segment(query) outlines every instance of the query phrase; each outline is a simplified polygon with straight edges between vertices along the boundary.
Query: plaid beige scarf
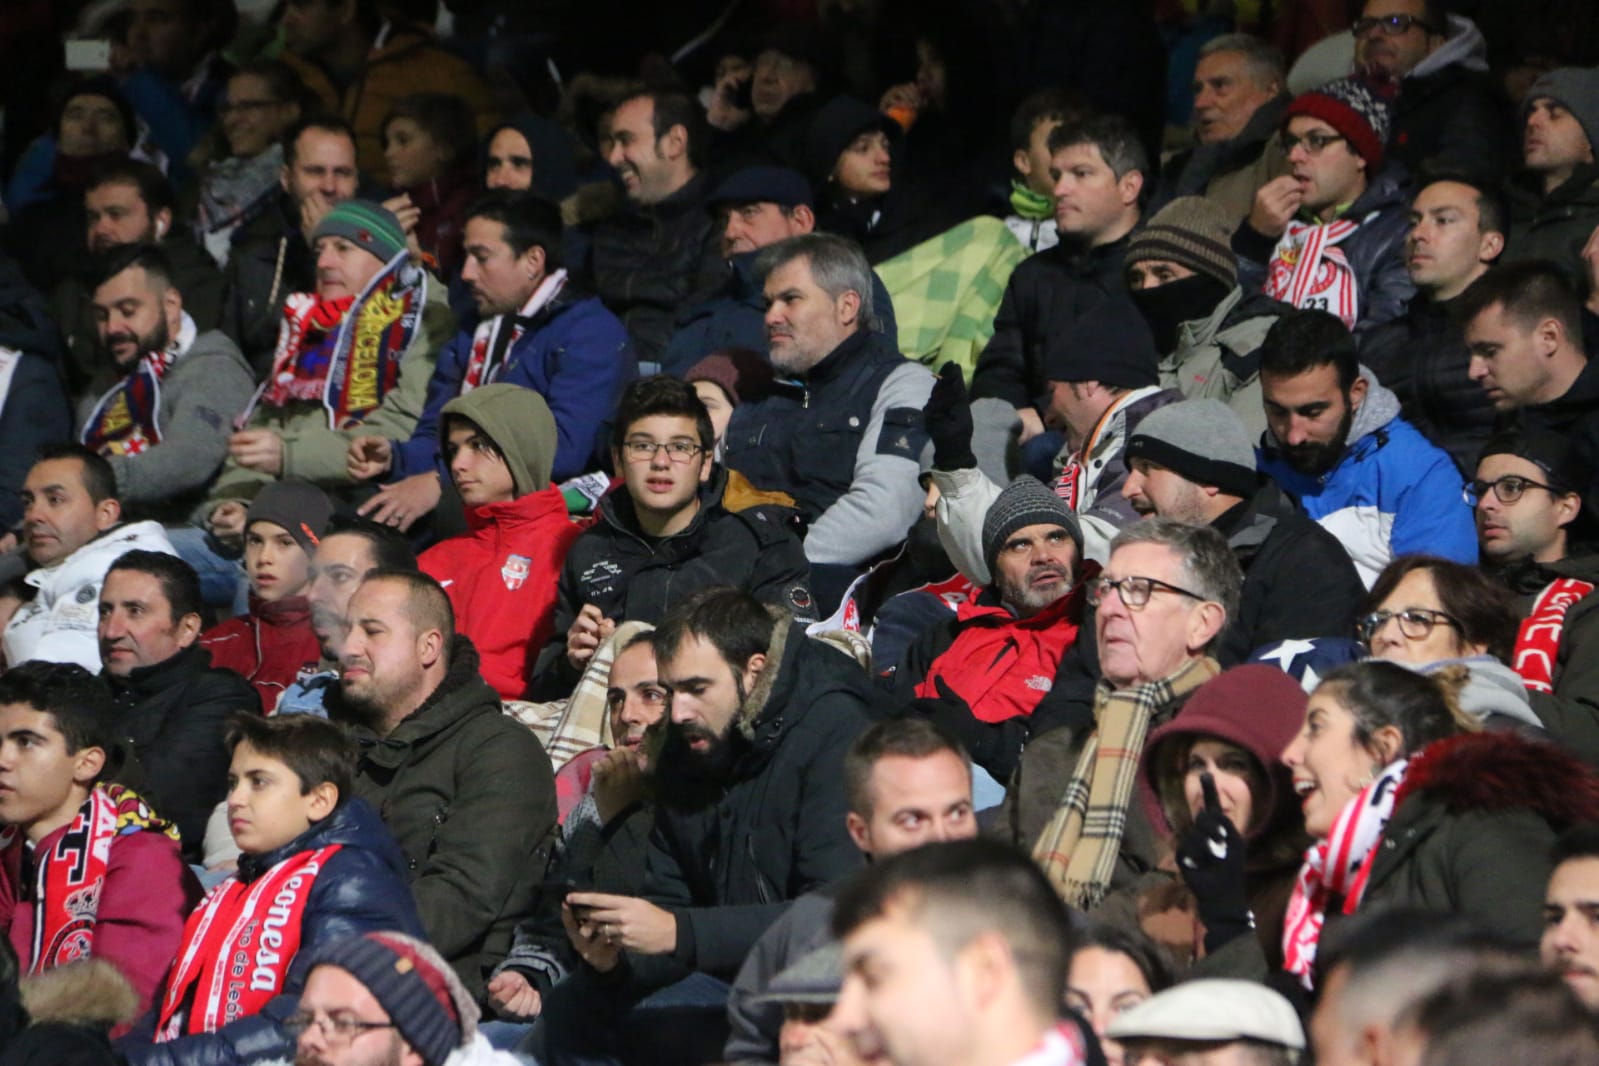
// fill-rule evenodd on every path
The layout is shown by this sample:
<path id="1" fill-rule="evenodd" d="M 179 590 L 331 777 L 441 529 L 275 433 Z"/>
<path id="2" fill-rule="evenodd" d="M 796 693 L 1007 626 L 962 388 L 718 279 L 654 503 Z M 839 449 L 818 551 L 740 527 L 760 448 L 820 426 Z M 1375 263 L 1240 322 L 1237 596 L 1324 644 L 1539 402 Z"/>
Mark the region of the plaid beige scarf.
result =
<path id="1" fill-rule="evenodd" d="M 1115 691 L 1102 684 L 1095 697 L 1094 712 L 1097 728 L 1084 747 L 1057 810 L 1034 846 L 1033 856 L 1066 902 L 1084 911 L 1101 904 L 1108 891 L 1124 831 L 1143 746 L 1152 723 L 1221 670 L 1210 657 L 1193 660 L 1164 680 Z"/>

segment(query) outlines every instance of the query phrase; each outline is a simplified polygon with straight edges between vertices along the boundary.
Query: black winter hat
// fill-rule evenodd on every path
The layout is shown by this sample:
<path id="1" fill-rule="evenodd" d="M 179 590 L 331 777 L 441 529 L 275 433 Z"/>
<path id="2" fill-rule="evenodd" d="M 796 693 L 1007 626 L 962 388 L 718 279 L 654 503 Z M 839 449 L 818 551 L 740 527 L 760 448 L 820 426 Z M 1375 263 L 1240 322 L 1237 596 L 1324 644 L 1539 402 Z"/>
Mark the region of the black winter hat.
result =
<path id="1" fill-rule="evenodd" d="M 1048 380 L 1062 382 L 1096 381 L 1103 385 L 1127 388 L 1140 388 L 1159 384 L 1159 356 L 1147 321 L 1128 297 L 1118 295 L 1106 297 L 1082 312 L 1070 326 L 1056 333 L 1045 342 L 1044 367 Z"/>

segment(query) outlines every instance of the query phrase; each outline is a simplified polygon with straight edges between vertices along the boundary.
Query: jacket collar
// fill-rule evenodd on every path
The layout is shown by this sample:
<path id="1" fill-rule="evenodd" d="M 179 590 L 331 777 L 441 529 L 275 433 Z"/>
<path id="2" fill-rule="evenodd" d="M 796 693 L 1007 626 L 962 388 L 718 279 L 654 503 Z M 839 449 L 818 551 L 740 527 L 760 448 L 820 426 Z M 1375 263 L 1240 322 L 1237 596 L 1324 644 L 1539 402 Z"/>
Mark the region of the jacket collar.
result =
<path id="1" fill-rule="evenodd" d="M 102 669 L 102 676 L 115 692 L 125 692 L 141 700 L 183 683 L 211 668 L 211 654 L 197 641 L 162 662 L 133 669 L 126 678 L 119 678 Z"/>
<path id="2" fill-rule="evenodd" d="M 467 510 L 466 517 L 468 528 L 474 532 L 491 527 L 498 527 L 508 530 L 529 526 L 542 525 L 567 516 L 566 499 L 559 488 L 551 486 L 545 489 L 525 494 L 508 501 L 481 505 Z"/>
<path id="3" fill-rule="evenodd" d="M 479 712 L 484 704 L 491 703 L 498 709 L 498 697 L 482 678 L 479 671 L 479 656 L 469 638 L 457 632 L 451 647 L 451 661 L 445 677 L 438 687 L 387 736 L 376 737 L 363 728 L 363 758 L 378 766 L 393 770 L 404 762 L 410 750 L 451 727 L 464 718 Z"/>

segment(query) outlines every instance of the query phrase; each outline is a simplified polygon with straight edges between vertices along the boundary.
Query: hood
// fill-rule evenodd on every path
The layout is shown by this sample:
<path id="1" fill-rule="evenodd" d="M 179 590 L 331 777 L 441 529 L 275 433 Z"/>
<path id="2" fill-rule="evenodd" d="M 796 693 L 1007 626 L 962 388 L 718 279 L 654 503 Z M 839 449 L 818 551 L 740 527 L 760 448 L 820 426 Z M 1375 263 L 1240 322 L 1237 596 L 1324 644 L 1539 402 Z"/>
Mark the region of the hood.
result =
<path id="1" fill-rule="evenodd" d="M 1469 70 L 1485 72 L 1489 69 L 1486 40 L 1474 22 L 1460 15 L 1448 14 L 1446 24 L 1447 30 L 1445 43 L 1418 63 L 1406 76 L 1405 80 L 1424 78 L 1448 67 L 1457 65 Z"/>
<path id="2" fill-rule="evenodd" d="M 408 878 L 406 859 L 376 810 L 365 800 L 352 796 L 320 822 L 314 824 L 294 840 L 264 855 L 240 855 L 238 862 L 238 878 L 247 885 L 285 859 L 303 852 L 332 845 L 363 849 L 376 854 L 400 880 Z"/>
<path id="3" fill-rule="evenodd" d="M 1432 675 L 1451 666 L 1465 667 L 1469 672 L 1466 682 L 1457 696 L 1461 708 L 1482 724 L 1490 714 L 1500 716 L 1543 731 L 1544 725 L 1531 709 L 1524 680 L 1508 666 L 1488 654 L 1439 661 L 1415 668 L 1421 673 Z"/>
<path id="4" fill-rule="evenodd" d="M 107 1030 L 132 1020 L 137 1016 L 139 997 L 129 981 L 110 961 L 91 958 L 68 966 L 60 967 L 24 977 L 20 984 L 21 1001 L 33 1025 L 53 1023 Z"/>
<path id="5" fill-rule="evenodd" d="M 1457 735 L 1433 743 L 1411 759 L 1405 780 L 1396 798 L 1396 808 L 1412 795 L 1423 795 L 1442 804 L 1451 815 L 1477 811 L 1489 812 L 1528 809 L 1542 817 L 1556 833 L 1573 824 L 1599 821 L 1599 776 L 1563 748 L 1547 740 L 1526 738 L 1513 732 L 1482 732 Z"/>
<path id="6" fill-rule="evenodd" d="M 820 190 L 827 186 L 840 155 L 858 135 L 870 130 L 882 130 L 892 144 L 898 141 L 902 131 L 896 122 L 867 103 L 850 96 L 838 96 L 819 108 L 811 119 L 805 138 L 804 159 L 805 169 L 814 186 Z"/>
<path id="7" fill-rule="evenodd" d="M 1397 207 L 1402 208 L 1407 204 L 1406 192 L 1408 176 L 1400 165 L 1391 163 L 1381 168 L 1368 184 L 1365 190 L 1341 217 L 1347 218 L 1364 224 L 1366 217 L 1385 208 Z"/>
<path id="8" fill-rule="evenodd" d="M 496 126 L 483 141 L 485 165 L 488 148 L 496 134 L 505 129 L 513 129 L 522 134 L 530 147 L 533 163 L 533 183 L 530 191 L 542 198 L 557 203 L 576 192 L 578 186 L 575 148 L 572 136 L 556 122 L 538 115 L 522 114 Z"/>
<path id="9" fill-rule="evenodd" d="M 495 383 L 471 390 L 448 402 L 441 411 L 440 442 L 447 436 L 442 424 L 449 415 L 459 415 L 470 420 L 484 432 L 501 452 L 511 472 L 517 497 L 548 488 L 557 444 L 557 429 L 546 401 L 534 390 L 507 383 Z"/>
<path id="10" fill-rule="evenodd" d="M 26 576 L 26 583 L 39 588 L 53 574 L 65 567 L 83 565 L 92 559 L 103 573 L 115 559 L 132 550 L 148 550 L 170 555 L 177 555 L 160 523 L 151 519 L 113 526 L 51 567 L 35 569 Z"/>

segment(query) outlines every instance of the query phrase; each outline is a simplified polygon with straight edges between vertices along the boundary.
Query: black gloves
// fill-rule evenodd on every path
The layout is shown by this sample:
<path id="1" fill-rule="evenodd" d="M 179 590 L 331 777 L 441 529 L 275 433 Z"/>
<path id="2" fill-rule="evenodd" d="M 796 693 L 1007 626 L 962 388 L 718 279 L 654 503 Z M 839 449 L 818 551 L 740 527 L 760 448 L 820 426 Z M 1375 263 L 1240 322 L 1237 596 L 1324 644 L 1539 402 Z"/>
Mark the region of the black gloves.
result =
<path id="1" fill-rule="evenodd" d="M 1246 843 L 1240 833 L 1222 811 L 1212 774 L 1204 772 L 1200 779 L 1204 794 L 1204 807 L 1194 818 L 1194 824 L 1179 842 L 1177 852 L 1178 865 L 1182 878 L 1196 899 L 1200 918 L 1206 929 L 1205 949 L 1211 955 L 1234 939 L 1253 930 L 1254 920 L 1248 900 Z"/>
<path id="2" fill-rule="evenodd" d="M 958 364 L 949 361 L 942 367 L 924 408 L 925 427 L 933 444 L 934 469 L 949 471 L 976 467 L 976 459 L 971 447 L 973 424 L 964 378 Z"/>

